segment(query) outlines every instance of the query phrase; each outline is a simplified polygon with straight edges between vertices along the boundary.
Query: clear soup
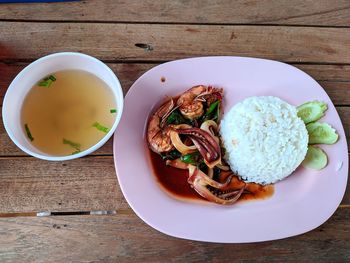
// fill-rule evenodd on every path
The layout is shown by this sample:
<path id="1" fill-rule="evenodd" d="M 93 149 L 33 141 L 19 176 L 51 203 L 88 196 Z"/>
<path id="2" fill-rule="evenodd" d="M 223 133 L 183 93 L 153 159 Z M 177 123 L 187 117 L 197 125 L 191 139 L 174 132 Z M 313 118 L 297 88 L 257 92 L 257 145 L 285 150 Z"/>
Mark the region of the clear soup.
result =
<path id="1" fill-rule="evenodd" d="M 114 123 L 116 116 L 116 100 L 113 93 L 106 83 L 94 75 L 88 72 L 79 70 L 67 70 L 55 72 L 46 77 L 33 86 L 25 98 L 21 111 L 21 116 L 22 126 L 28 138 L 35 147 L 44 153 L 59 156 L 64 156 L 74 154 L 87 149 L 94 145 L 105 136 Z"/>

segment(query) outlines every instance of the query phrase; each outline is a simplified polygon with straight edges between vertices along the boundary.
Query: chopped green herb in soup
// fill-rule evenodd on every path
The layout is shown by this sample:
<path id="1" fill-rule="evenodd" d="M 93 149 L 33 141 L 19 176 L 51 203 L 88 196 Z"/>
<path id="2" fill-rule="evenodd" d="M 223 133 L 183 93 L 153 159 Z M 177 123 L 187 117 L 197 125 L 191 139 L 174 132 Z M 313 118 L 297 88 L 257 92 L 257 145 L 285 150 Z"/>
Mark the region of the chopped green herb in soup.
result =
<path id="1" fill-rule="evenodd" d="M 45 153 L 58 156 L 62 156 L 76 154 L 89 148 L 95 144 L 103 138 L 113 125 L 116 115 L 110 113 L 117 113 L 116 104 L 113 93 L 106 83 L 94 75 L 84 71 L 76 70 L 57 71 L 44 77 L 35 83 L 25 98 L 21 112 L 22 127 L 28 139 L 36 148 Z"/>

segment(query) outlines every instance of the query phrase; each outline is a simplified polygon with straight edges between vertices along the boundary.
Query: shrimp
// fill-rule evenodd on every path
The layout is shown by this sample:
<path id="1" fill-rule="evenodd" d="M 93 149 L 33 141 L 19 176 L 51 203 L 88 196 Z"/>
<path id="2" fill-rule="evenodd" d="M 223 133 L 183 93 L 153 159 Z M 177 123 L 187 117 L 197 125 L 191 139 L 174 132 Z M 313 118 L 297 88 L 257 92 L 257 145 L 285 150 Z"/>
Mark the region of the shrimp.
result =
<path id="1" fill-rule="evenodd" d="M 147 132 L 147 139 L 149 146 L 151 150 L 157 153 L 167 152 L 173 150 L 174 148 L 170 138 L 171 126 L 164 127 L 164 121 L 174 109 L 174 101 L 171 99 L 162 104 L 159 108 L 150 118 L 148 123 Z"/>
<path id="2" fill-rule="evenodd" d="M 200 117 L 204 114 L 204 107 L 203 102 L 207 102 L 207 106 L 208 106 L 217 99 L 221 100 L 222 96 L 222 89 L 213 88 L 209 86 L 198 85 L 193 87 L 185 92 L 178 98 L 177 102 L 178 108 L 179 106 L 180 111 L 185 118 L 192 120 L 196 119 Z"/>
<path id="3" fill-rule="evenodd" d="M 206 87 L 201 85 L 197 86 L 195 86 L 185 92 L 179 97 L 177 101 L 177 105 L 179 106 L 180 111 L 185 118 L 192 120 L 197 118 L 203 115 L 204 111 L 203 103 L 200 101 L 195 99 L 199 96 L 199 95 L 206 91 Z"/>

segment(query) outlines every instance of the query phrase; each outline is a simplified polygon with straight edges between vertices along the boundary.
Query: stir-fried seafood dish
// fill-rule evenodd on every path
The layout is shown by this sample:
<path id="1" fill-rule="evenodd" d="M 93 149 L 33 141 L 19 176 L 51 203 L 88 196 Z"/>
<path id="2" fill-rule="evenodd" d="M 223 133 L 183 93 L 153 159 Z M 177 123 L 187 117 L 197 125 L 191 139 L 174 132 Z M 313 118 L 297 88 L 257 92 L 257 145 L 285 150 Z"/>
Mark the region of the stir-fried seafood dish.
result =
<path id="1" fill-rule="evenodd" d="M 147 131 L 147 139 L 150 149 L 154 152 L 162 156 L 168 166 L 188 170 L 188 182 L 195 191 L 207 200 L 222 204 L 231 204 L 238 200 L 245 190 L 245 184 L 239 188 L 230 188 L 229 185 L 234 175 L 222 158 L 223 154 L 218 132 L 218 126 L 223 96 L 223 90 L 221 89 L 199 85 L 192 88 L 182 94 L 178 97 L 169 99 L 158 108 L 152 115 L 149 120 Z M 224 182 L 220 182 L 219 176 L 226 178 Z"/>

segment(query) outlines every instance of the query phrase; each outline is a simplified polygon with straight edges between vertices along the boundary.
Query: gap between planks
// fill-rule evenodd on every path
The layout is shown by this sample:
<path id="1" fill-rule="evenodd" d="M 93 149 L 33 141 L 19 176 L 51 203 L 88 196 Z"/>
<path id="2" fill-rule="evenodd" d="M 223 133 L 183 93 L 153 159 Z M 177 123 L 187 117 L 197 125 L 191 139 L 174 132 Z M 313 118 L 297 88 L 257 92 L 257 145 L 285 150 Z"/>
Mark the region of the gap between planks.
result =
<path id="1" fill-rule="evenodd" d="M 216 57 L 213 55 L 204 56 L 200 56 L 186 57 L 181 58 L 172 60 L 136 60 L 128 59 L 130 60 L 118 59 L 98 59 L 104 63 L 115 64 L 157 64 L 156 67 L 159 64 L 163 64 L 169 62 L 185 59 L 205 57 Z M 330 66 L 350 66 L 350 63 L 334 62 L 307 62 L 309 61 L 301 62 L 297 61 L 279 60 L 270 59 L 266 58 L 261 59 L 271 60 L 288 64 L 292 65 L 302 65 L 319 66 L 317 65 L 325 66 L 329 65 Z M 40 58 L 27 58 L 19 59 L 15 58 L 11 59 L 0 59 L 0 63 L 2 63 L 6 65 L 10 65 L 24 63 L 31 63 L 39 59 Z M 234 56 L 218 55 L 219 58 L 221 56 L 226 57 L 241 57 L 239 56 Z M 258 58 L 260 57 L 245 56 L 244 57 Z M 141 43 L 135 43 L 136 45 Z"/>
<path id="2" fill-rule="evenodd" d="M 83 211 L 71 211 L 49 212 L 45 211 L 41 212 L 22 212 L 4 213 L 0 213 L 0 219 L 3 218 L 24 217 L 42 217 L 63 216 L 80 216 L 84 215 L 88 216 L 91 215 L 107 215 L 111 216 L 124 215 L 129 215 L 134 214 L 132 210 L 124 209 L 120 209 L 122 210 L 105 210 Z M 346 204 L 344 205 L 339 205 L 337 209 L 350 209 L 350 205 Z"/>
<path id="3" fill-rule="evenodd" d="M 294 27 L 317 28 L 350 28 L 350 26 L 332 25 L 333 26 L 325 25 L 310 25 L 304 24 L 306 25 L 296 24 L 283 24 L 265 23 L 261 24 L 257 23 L 214 23 L 216 22 L 211 23 L 205 22 L 201 23 L 191 22 L 161 22 L 139 21 L 119 21 L 97 20 L 38 20 L 32 19 L 28 20 L 24 19 L 0 19 L 0 22 L 13 22 L 24 23 L 22 22 L 29 23 L 75 23 L 98 24 L 131 24 L 154 25 L 186 25 L 193 26 L 191 25 L 200 26 L 257 26 L 262 27 L 266 26 L 273 27 Z"/>

